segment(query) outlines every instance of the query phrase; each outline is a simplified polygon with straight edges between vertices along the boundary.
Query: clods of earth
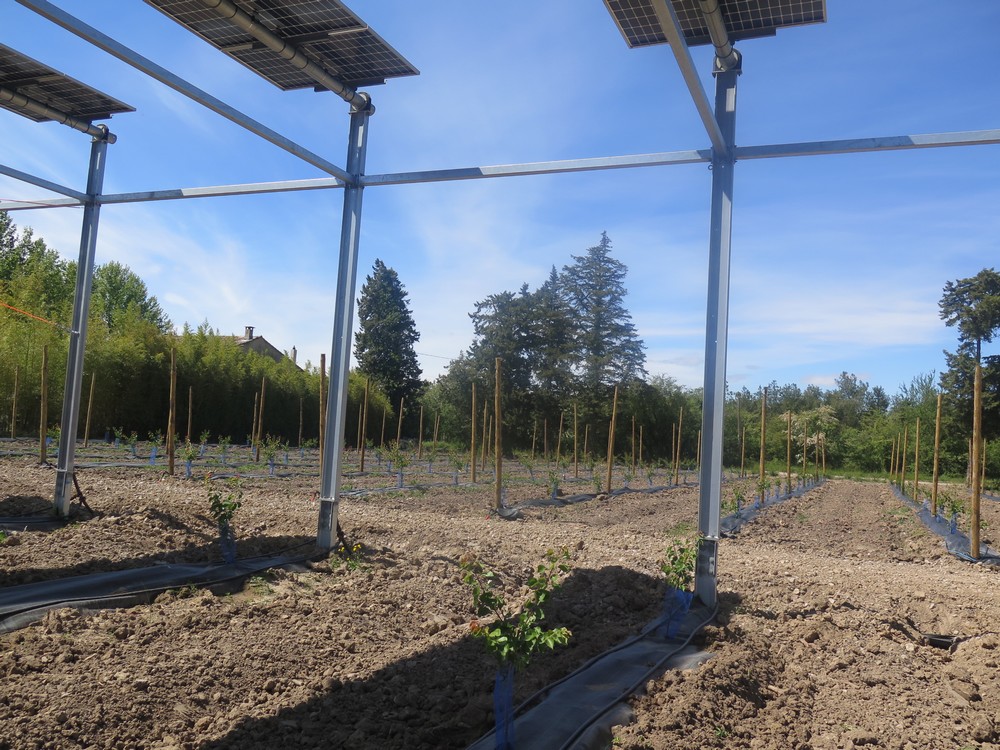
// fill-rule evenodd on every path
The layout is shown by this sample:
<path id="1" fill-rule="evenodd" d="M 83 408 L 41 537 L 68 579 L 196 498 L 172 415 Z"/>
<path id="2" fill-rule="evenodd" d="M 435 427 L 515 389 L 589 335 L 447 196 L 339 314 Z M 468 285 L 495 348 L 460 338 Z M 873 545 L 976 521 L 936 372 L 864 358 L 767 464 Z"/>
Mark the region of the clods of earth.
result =
<path id="1" fill-rule="evenodd" d="M 572 630 L 569 645 L 539 656 L 517 679 L 516 702 L 629 637 L 657 617 L 665 589 L 658 563 L 671 539 L 695 533 L 698 500 L 696 487 L 612 495 L 561 507 L 528 508 L 517 522 L 490 517 L 493 487 L 442 483 L 345 498 L 339 517 L 355 557 L 316 559 L 253 577 L 229 594 L 182 587 L 125 609 L 53 609 L 37 622 L 0 636 L 0 748 L 295 749 L 308 748 L 446 749 L 466 747 L 491 728 L 494 665 L 469 628 L 474 616 L 457 561 L 471 553 L 495 570 L 512 600 L 526 597 L 526 580 L 550 548 L 570 550 L 572 568 L 549 606 L 547 623 Z M 798 498 L 772 506 L 719 547 L 719 615 L 696 642 L 713 657 L 697 669 L 656 675 L 632 701 L 635 721 L 613 729 L 614 748 L 797 750 L 890 748 L 894 750 L 1000 749 L 1000 595 L 997 570 L 956 560 L 884 483 L 830 480 Z M 78 479 L 94 514 L 57 529 L 11 531 L 0 544 L 0 587 L 170 562 L 213 562 L 220 553 L 203 481 L 167 475 L 160 467 L 83 468 Z M 243 478 L 244 500 L 234 520 L 240 557 L 275 553 L 313 543 L 317 520 L 315 475 Z M 44 510 L 54 487 L 54 472 L 29 456 L 0 457 L 0 517 Z M 512 500 L 546 496 L 545 486 L 523 483 Z M 987 530 L 1000 524 L 1000 503 L 983 502 Z"/>

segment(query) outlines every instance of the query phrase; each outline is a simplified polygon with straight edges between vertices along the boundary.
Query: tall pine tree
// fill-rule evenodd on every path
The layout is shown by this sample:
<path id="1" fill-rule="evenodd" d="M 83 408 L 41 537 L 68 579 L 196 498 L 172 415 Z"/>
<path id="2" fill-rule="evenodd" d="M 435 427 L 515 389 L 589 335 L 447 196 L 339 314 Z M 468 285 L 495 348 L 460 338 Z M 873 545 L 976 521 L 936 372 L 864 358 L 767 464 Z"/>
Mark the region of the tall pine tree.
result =
<path id="1" fill-rule="evenodd" d="M 409 400 L 420 388 L 421 370 L 417 361 L 414 345 L 420 337 L 413 320 L 405 291 L 396 271 L 376 258 L 372 274 L 366 277 L 358 303 L 360 329 L 355 342 L 355 355 L 360 371 L 375 380 L 389 397 L 393 407 L 397 408 L 401 398 Z"/>
<path id="2" fill-rule="evenodd" d="M 611 242 L 605 231 L 598 245 L 589 248 L 584 256 L 573 256 L 574 264 L 565 266 L 562 281 L 565 295 L 575 317 L 575 350 L 579 359 L 578 369 L 582 389 L 595 393 L 614 384 L 626 382 L 646 376 L 644 346 L 636 331 L 624 302 L 627 291 L 624 285 L 627 269 L 625 265 L 611 256 Z"/>

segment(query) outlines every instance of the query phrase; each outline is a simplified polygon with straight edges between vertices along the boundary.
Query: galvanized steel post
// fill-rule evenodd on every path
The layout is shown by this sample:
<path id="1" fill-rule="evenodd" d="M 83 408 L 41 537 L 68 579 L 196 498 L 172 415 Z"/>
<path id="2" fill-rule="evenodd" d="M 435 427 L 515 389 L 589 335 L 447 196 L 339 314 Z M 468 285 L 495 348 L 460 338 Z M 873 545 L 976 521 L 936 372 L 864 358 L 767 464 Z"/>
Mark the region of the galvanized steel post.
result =
<path id="1" fill-rule="evenodd" d="M 325 432 L 323 445 L 317 546 L 325 552 L 333 549 L 337 526 L 340 482 L 341 476 L 340 465 L 345 435 L 349 364 L 352 340 L 353 304 L 356 285 L 363 188 L 360 178 L 364 174 L 367 140 L 367 125 L 373 109 L 369 104 L 363 108 L 351 110 L 347 171 L 352 178 L 352 183 L 345 186 L 339 260 L 336 291 L 332 348 L 331 373 L 327 402 Z"/>
<path id="2" fill-rule="evenodd" d="M 87 187 L 87 198 L 84 208 L 71 328 L 70 333 L 57 465 L 54 504 L 56 512 L 63 517 L 68 516 L 74 467 L 75 445 L 79 418 L 88 317 L 95 262 L 96 243 L 100 211 L 100 204 L 97 199 L 103 188 L 107 147 L 112 138 L 106 126 L 99 126 L 103 131 L 100 136 L 95 136 L 92 142 Z"/>
<path id="3" fill-rule="evenodd" d="M 700 473 L 699 531 L 702 538 L 696 566 L 696 595 L 706 605 L 715 606 L 717 599 L 717 555 L 720 525 L 723 437 L 723 416 L 725 399 L 732 208 L 735 157 L 734 152 L 737 81 L 741 69 L 737 66 L 732 69 L 716 72 L 715 115 L 727 146 L 727 150 L 713 149 L 712 169 L 713 173 L 706 334 L 702 447 L 703 460 Z"/>

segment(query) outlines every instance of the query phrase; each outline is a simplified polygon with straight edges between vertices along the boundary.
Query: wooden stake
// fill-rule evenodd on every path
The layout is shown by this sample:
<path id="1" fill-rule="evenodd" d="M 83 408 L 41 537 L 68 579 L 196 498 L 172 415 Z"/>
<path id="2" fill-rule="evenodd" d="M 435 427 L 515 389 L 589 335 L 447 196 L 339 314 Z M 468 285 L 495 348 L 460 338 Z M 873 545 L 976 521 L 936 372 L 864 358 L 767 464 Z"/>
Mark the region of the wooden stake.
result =
<path id="1" fill-rule="evenodd" d="M 48 397 L 48 346 L 43 344 L 42 351 L 41 376 L 40 391 L 40 411 L 39 438 L 40 464 L 47 464 L 47 450 L 46 441 L 47 433 Z"/>
<path id="2" fill-rule="evenodd" d="M 786 450 L 786 481 L 787 493 L 791 494 L 791 472 L 792 450 L 792 415 L 790 409 L 787 413 Z"/>
<path id="3" fill-rule="evenodd" d="M 362 434 L 363 406 L 359 401 L 358 406 L 358 410 L 356 432 L 356 450 L 360 453 L 361 448 L 360 444 L 362 440 L 361 436 Z"/>
<path id="4" fill-rule="evenodd" d="M 472 384 L 472 393 L 470 443 L 470 454 L 471 480 L 474 485 L 476 481 L 476 466 L 477 462 L 476 443 L 476 427 L 477 415 L 476 392 L 476 385 L 474 381 Z"/>
<path id="5" fill-rule="evenodd" d="M 187 427 L 186 442 L 191 443 L 192 437 L 193 413 L 193 385 L 189 387 L 188 412 L 188 420 Z"/>
<path id="6" fill-rule="evenodd" d="M 548 451 L 547 428 L 547 418 L 543 420 L 543 461 L 548 462 L 549 458 Z"/>
<path id="7" fill-rule="evenodd" d="M 423 416 L 424 408 L 421 403 L 419 411 L 418 430 L 418 445 L 417 458 L 419 461 L 422 457 L 422 448 L 423 426 Z"/>
<path id="8" fill-rule="evenodd" d="M 564 416 L 562 412 L 560 414 L 559 426 L 559 430 L 557 436 L 555 460 L 557 465 L 558 465 L 561 458 L 561 439 L 563 431 L 564 421 Z"/>
<path id="9" fill-rule="evenodd" d="M 502 383 L 501 358 L 497 357 L 495 361 L 495 388 L 494 411 L 496 416 L 495 423 L 495 442 L 494 446 L 495 468 L 495 482 L 494 505 L 498 510 L 503 507 L 502 488 L 502 431 L 501 408 L 501 387 Z"/>
<path id="10" fill-rule="evenodd" d="M 741 444 L 741 455 L 740 474 L 740 478 L 744 478 L 745 474 L 746 441 L 746 426 L 742 427 Z"/>
<path id="11" fill-rule="evenodd" d="M 490 448 L 490 436 L 493 430 L 493 413 L 488 413 L 488 419 L 484 425 L 484 429 L 482 438 L 481 455 L 481 471 L 485 472 Z M 486 415 L 486 410 L 484 407 L 484 418 Z"/>
<path id="12" fill-rule="evenodd" d="M 488 415 L 488 404 L 484 398 L 483 411 L 482 434 L 480 451 L 482 464 L 482 470 L 485 470 L 485 462 L 487 438 L 488 433 L 487 431 L 488 425 L 487 421 Z M 475 456 L 473 456 L 473 460 L 475 460 Z"/>
<path id="13" fill-rule="evenodd" d="M 639 425 L 639 444 L 638 461 L 639 465 L 642 465 L 643 457 L 643 425 Z"/>
<path id="14" fill-rule="evenodd" d="M 914 460 L 914 479 L 913 483 L 914 489 L 914 493 L 913 498 L 915 502 L 920 503 L 919 490 L 919 458 L 920 436 L 920 419 L 918 415 L 916 422 L 915 437 Z"/>
<path id="15" fill-rule="evenodd" d="M 369 398 L 370 378 L 366 378 L 365 389 L 362 410 L 361 448 L 360 465 L 360 471 L 364 472 L 365 461 L 367 445 L 367 425 L 369 405 Z"/>
<path id="16" fill-rule="evenodd" d="M 635 416 L 633 413 L 631 420 L 631 471 L 634 476 L 636 466 L 636 427 Z"/>
<path id="17" fill-rule="evenodd" d="M 814 477 L 817 482 L 819 478 L 820 448 L 820 432 L 817 430 L 815 438 L 814 453 Z"/>
<path id="18" fill-rule="evenodd" d="M 904 425 L 903 446 L 900 461 L 899 483 L 900 488 L 904 495 L 906 494 L 905 484 L 906 468 L 906 460 L 909 443 L 908 442 L 908 425 Z"/>
<path id="19" fill-rule="evenodd" d="M 252 426 L 250 436 L 250 445 L 252 449 L 255 444 L 257 432 L 257 424 L 259 416 L 259 399 L 260 395 L 259 392 L 255 392 L 254 397 L 254 402 L 252 420 Z"/>
<path id="20" fill-rule="evenodd" d="M 806 432 L 804 428 L 803 437 L 803 447 L 802 470 L 802 478 L 804 484 L 805 478 L 807 474 L 807 441 L 808 437 Z"/>
<path id="21" fill-rule="evenodd" d="M 398 422 L 397 427 L 396 444 L 397 450 L 401 450 L 401 433 L 403 421 L 404 409 L 404 400 L 402 396 L 400 400 Z"/>
<path id="22" fill-rule="evenodd" d="M 759 486 L 762 487 L 766 477 L 766 428 L 767 406 L 767 388 L 764 388 L 762 392 L 760 415 L 761 422 L 760 429 L 759 471 Z"/>
<path id="23" fill-rule="evenodd" d="M 941 436 L 942 400 L 942 395 L 940 392 L 937 397 L 936 406 L 935 428 L 934 453 L 932 475 L 931 509 L 932 515 L 936 516 L 938 509 L 937 505 L 938 497 L 939 473 L 940 442 Z"/>
<path id="24" fill-rule="evenodd" d="M 85 423 L 85 427 L 83 445 L 84 448 L 88 447 L 91 424 L 91 418 L 95 389 L 96 373 L 92 373 L 92 377 L 89 392 L 87 412 Z"/>
<path id="25" fill-rule="evenodd" d="M 895 435 L 892 440 L 890 462 L 889 471 L 890 481 L 894 480 L 895 472 L 895 468 L 897 444 L 897 438 Z"/>
<path id="26" fill-rule="evenodd" d="M 175 450 L 176 446 L 175 442 L 176 422 L 176 383 L 177 376 L 176 359 L 176 349 L 171 347 L 170 366 L 170 377 L 167 434 L 166 442 L 168 474 L 173 476 L 175 469 Z"/>
<path id="27" fill-rule="evenodd" d="M 299 430 L 298 428 L 298 441 L 297 446 L 300 450 L 302 448 L 303 438 L 304 416 L 304 398 L 300 396 Z"/>
<path id="28" fill-rule="evenodd" d="M 982 475 L 980 469 L 980 450 L 982 443 L 982 367 L 978 362 L 975 369 L 974 386 L 972 452 L 972 491 L 970 527 L 970 556 L 975 559 L 980 559 L 980 509 L 982 485 Z"/>
<path id="29" fill-rule="evenodd" d="M 670 467 L 670 473 L 672 479 L 675 476 L 676 470 L 676 454 L 677 426 L 676 422 L 672 422 L 671 427 L 672 431 L 671 436 Z"/>
<path id="30" fill-rule="evenodd" d="M 259 416 L 257 422 L 257 435 L 254 460 L 259 462 L 260 458 L 260 445 L 264 436 L 263 419 L 265 405 L 266 385 L 266 376 L 263 376 L 261 386 Z"/>
<path id="31" fill-rule="evenodd" d="M 577 404 L 574 402 L 574 426 L 573 439 L 574 461 L 574 478 L 579 479 L 579 464 L 578 441 L 578 415 Z"/>
<path id="32" fill-rule="evenodd" d="M 617 411 L 617 403 L 618 387 L 615 386 L 608 440 L 607 476 L 606 489 L 607 494 L 611 492 L 615 438 L 615 431 Z"/>
<path id="33" fill-rule="evenodd" d="M 583 452 L 584 456 L 589 456 L 589 449 L 588 445 L 589 439 L 589 423 L 585 427 L 584 445 Z"/>
<path id="34" fill-rule="evenodd" d="M 683 411 L 683 407 L 680 407 L 677 429 L 676 451 L 676 455 L 674 467 L 674 484 L 679 485 L 679 473 L 682 437 Z"/>
<path id="35" fill-rule="evenodd" d="M 435 418 L 433 436 L 433 441 L 435 445 L 435 451 L 437 446 L 439 431 L 440 413 L 436 411 Z"/>
<path id="36" fill-rule="evenodd" d="M 12 398 L 11 419 L 11 438 L 13 441 L 16 437 L 17 398 L 18 394 L 19 374 L 19 366 L 15 366 L 14 381 Z"/>
<path id="37" fill-rule="evenodd" d="M 533 422 L 532 446 L 531 449 L 531 460 L 534 461 L 536 453 L 537 429 L 537 418 Z"/>
<path id="38" fill-rule="evenodd" d="M 383 408 L 382 420 L 380 438 L 380 448 L 385 446 L 384 438 L 385 436 L 385 429 L 387 417 L 387 409 Z"/>

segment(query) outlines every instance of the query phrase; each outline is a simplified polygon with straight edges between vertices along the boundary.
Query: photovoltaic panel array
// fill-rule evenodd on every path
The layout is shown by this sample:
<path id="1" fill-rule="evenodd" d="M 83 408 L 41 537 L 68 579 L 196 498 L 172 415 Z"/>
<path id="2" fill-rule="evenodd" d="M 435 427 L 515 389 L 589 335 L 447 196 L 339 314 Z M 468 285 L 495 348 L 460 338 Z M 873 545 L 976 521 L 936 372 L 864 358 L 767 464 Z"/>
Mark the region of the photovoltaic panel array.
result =
<path id="1" fill-rule="evenodd" d="M 824 22 L 826 18 L 825 0 L 719 0 L 719 5 L 731 41 L 773 35 L 782 27 Z M 639 47 L 667 43 L 651 0 L 604 0 L 629 47 Z M 688 46 L 710 44 L 711 39 L 697 0 L 671 0 Z"/>
<path id="2" fill-rule="evenodd" d="M 0 87 L 39 102 L 56 111 L 85 122 L 108 119 L 114 114 L 135 111 L 131 107 L 10 48 L 0 44 Z M 0 98 L 0 107 L 20 114 L 36 122 L 53 121 L 39 112 L 16 107 L 5 98 Z"/>
<path id="3" fill-rule="evenodd" d="M 263 28 L 299 50 L 309 59 L 323 68 L 331 76 L 351 88 L 384 83 L 387 78 L 416 75 L 420 72 L 374 32 L 357 16 L 337 0 L 232 0 L 234 4 Z M 145 0 L 150 4 L 228 55 L 283 90 L 318 87 L 317 82 L 253 36 L 199 0 Z"/>

